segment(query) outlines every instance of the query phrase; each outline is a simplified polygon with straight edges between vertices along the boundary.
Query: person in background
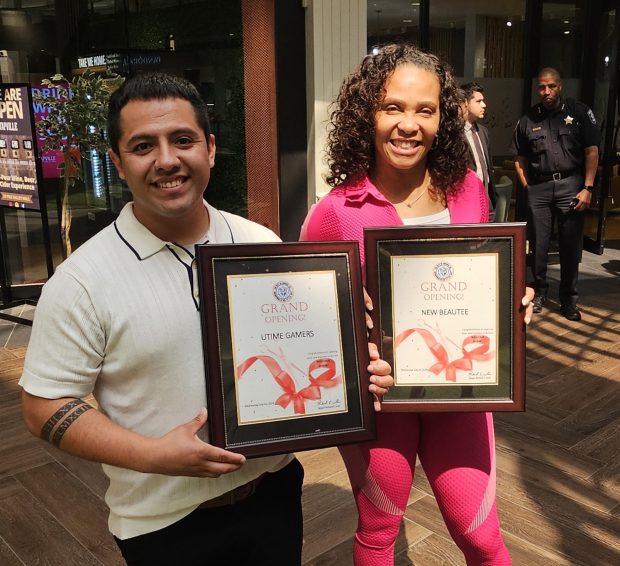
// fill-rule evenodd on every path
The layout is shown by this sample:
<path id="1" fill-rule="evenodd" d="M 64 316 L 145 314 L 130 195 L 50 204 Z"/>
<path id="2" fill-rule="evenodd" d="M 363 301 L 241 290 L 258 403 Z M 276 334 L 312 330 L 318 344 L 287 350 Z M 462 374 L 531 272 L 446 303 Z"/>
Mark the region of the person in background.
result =
<path id="1" fill-rule="evenodd" d="M 391 44 L 364 58 L 358 68 L 344 81 L 332 115 L 328 146 L 330 192 L 311 209 L 299 236 L 304 240 L 358 240 L 364 262 L 363 227 L 487 222 L 489 211 L 487 194 L 481 181 L 468 167 L 468 151 L 463 132 L 459 93 L 451 70 L 435 56 L 408 44 Z M 507 565 L 512 561 L 501 537 L 495 501 L 496 469 L 493 421 L 491 413 L 378 413 L 376 441 L 340 448 L 350 479 L 360 517 L 354 543 L 354 563 L 359 566 L 393 565 L 394 546 L 408 501 L 418 456 L 421 461 L 450 533 L 470 565 Z M 524 318 L 529 322 L 533 289 L 521 301 L 528 308 Z"/>
<path id="2" fill-rule="evenodd" d="M 301 564 L 302 530 L 301 490 L 304 470 L 292 454 L 251 459 L 203 441 L 207 421 L 205 376 L 196 275 L 195 246 L 200 243 L 279 242 L 271 230 L 240 217 L 218 210 L 202 199 L 215 161 L 215 138 L 210 132 L 206 106 L 193 85 L 182 78 L 156 73 L 135 75 L 110 97 L 108 125 L 110 156 L 133 196 L 116 221 L 72 253 L 45 285 L 37 308 L 21 381 L 23 414 L 30 432 L 77 456 L 102 463 L 110 482 L 105 499 L 110 509 L 109 527 L 128 565 L 146 566 L 185 564 L 292 566 Z M 375 347 L 371 349 L 371 392 L 381 396 L 392 382 L 389 365 L 379 360 Z M 93 393 L 98 407 L 84 399 Z"/>
<path id="3" fill-rule="evenodd" d="M 600 142 L 600 132 L 593 113 L 585 104 L 562 96 L 562 81 L 558 70 L 546 66 L 537 75 L 540 102 L 531 108 L 519 121 L 515 129 L 511 146 L 517 175 L 526 192 L 531 232 L 530 246 L 533 250 L 532 274 L 535 291 L 534 312 L 541 312 L 548 296 L 547 263 L 554 216 L 557 220 L 560 266 L 560 281 L 559 295 L 563 317 L 571 321 L 581 321 L 581 315 L 577 306 L 578 298 L 577 284 L 583 237 L 584 211 L 589 207 L 598 164 L 598 146 Z"/>
<path id="4" fill-rule="evenodd" d="M 487 128 L 478 122 L 484 118 L 487 106 L 485 100 L 483 87 L 475 82 L 471 82 L 461 85 L 463 100 L 463 112 L 465 120 L 465 134 L 469 149 L 469 167 L 474 170 L 479 178 L 483 183 L 488 194 L 492 209 L 494 211 L 497 201 L 497 193 L 495 187 L 493 166 L 490 147 L 490 136 Z"/>

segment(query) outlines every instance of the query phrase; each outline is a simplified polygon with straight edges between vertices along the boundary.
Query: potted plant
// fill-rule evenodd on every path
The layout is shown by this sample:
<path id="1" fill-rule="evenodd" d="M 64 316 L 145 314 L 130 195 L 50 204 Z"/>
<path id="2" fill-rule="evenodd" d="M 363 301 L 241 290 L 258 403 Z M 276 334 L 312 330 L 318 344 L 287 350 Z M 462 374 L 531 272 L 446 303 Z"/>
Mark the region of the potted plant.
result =
<path id="1" fill-rule="evenodd" d="M 71 254 L 72 249 L 70 235 L 72 215 L 70 200 L 70 193 L 77 180 L 83 181 L 82 157 L 87 159 L 91 149 L 103 153 L 109 148 L 104 133 L 107 116 L 107 105 L 110 94 L 123 82 L 123 78 L 109 72 L 104 75 L 100 75 L 87 71 L 68 80 L 60 73 L 42 81 L 42 85 L 55 89 L 56 96 L 45 96 L 35 92 L 33 99 L 47 110 L 47 115 L 36 124 L 39 134 L 45 143 L 43 149 L 61 151 L 63 155 L 63 162 L 60 166 L 63 181 L 60 218 L 60 232 L 65 257 Z"/>

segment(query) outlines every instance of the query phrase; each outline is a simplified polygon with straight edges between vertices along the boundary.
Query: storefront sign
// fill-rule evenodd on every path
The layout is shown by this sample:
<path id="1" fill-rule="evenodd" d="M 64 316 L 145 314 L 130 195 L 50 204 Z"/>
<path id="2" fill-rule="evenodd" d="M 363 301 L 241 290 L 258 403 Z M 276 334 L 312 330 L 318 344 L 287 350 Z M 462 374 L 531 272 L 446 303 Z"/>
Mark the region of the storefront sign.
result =
<path id="1" fill-rule="evenodd" d="M 35 210 L 39 211 L 39 190 L 34 142 L 35 138 L 31 98 L 28 85 L 4 84 L 0 86 L 0 205 L 5 206 Z"/>
<path id="2" fill-rule="evenodd" d="M 168 52 L 154 50 L 152 51 L 141 51 L 126 53 L 112 53 L 91 55 L 79 57 L 73 61 L 72 68 L 72 75 L 78 75 L 83 73 L 87 70 L 97 73 L 104 73 L 108 70 L 116 74 L 126 76 L 139 70 L 151 70 L 160 68 L 169 57 Z"/>
<path id="3" fill-rule="evenodd" d="M 74 75 L 82 73 L 87 69 L 94 72 L 104 72 L 109 70 L 115 73 L 120 73 L 125 65 L 124 58 L 120 53 L 109 53 L 107 54 L 103 54 L 91 55 L 77 58 L 77 65 L 74 65 L 73 73 Z"/>

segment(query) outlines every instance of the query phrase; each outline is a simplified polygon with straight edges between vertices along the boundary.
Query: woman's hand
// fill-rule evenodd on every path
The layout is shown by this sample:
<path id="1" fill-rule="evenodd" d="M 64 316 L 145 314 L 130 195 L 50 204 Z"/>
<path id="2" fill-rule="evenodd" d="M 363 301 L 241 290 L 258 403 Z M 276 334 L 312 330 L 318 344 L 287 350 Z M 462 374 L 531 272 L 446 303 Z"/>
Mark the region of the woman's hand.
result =
<path id="1" fill-rule="evenodd" d="M 394 381 L 391 375 L 391 366 L 384 360 L 380 358 L 377 346 L 372 343 L 368 343 L 369 349 L 370 363 L 367 369 L 370 374 L 370 382 L 369 391 L 374 395 L 374 409 L 377 413 L 381 411 L 381 401 L 384 395 L 388 392 L 389 388 L 393 385 Z"/>
<path id="2" fill-rule="evenodd" d="M 522 298 L 521 303 L 525 310 L 524 321 L 527 326 L 531 321 L 533 313 L 533 300 L 535 296 L 535 292 L 533 288 L 530 287 L 526 287 L 526 295 Z"/>
<path id="3" fill-rule="evenodd" d="M 391 367 L 389 363 L 380 358 L 379 351 L 375 343 L 369 343 L 369 349 L 370 363 L 367 369 L 370 374 L 370 382 L 369 391 L 374 395 L 374 408 L 376 412 L 380 412 L 382 399 L 394 382 L 391 372 Z M 373 323 L 369 313 L 373 310 L 373 303 L 365 288 L 363 288 L 364 298 L 364 304 L 366 308 L 366 320 L 367 332 L 373 329 Z"/>
<path id="4" fill-rule="evenodd" d="M 374 327 L 370 313 L 373 309 L 373 305 L 372 300 L 368 294 L 365 288 L 363 287 L 364 300 L 364 304 L 366 309 L 365 313 L 367 332 L 370 332 Z"/>

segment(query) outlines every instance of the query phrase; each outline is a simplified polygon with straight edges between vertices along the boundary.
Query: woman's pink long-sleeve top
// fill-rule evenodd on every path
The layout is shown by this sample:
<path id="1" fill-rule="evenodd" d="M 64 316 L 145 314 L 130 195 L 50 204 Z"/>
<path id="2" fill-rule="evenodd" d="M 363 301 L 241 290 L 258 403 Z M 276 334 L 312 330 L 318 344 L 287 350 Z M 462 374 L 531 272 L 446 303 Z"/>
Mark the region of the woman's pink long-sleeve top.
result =
<path id="1" fill-rule="evenodd" d="M 373 184 L 367 176 L 357 182 L 333 188 L 330 192 L 311 208 L 301 230 L 300 240 L 315 240 L 319 241 L 340 240 L 357 240 L 360 244 L 360 254 L 362 266 L 364 266 L 364 243 L 363 228 L 368 227 L 382 227 L 403 225 L 402 220 L 394 207 Z M 448 197 L 447 204 L 452 224 L 488 223 L 489 210 L 488 199 L 483 185 L 475 173 L 470 170 L 463 179 L 459 188 L 453 195 Z"/>

